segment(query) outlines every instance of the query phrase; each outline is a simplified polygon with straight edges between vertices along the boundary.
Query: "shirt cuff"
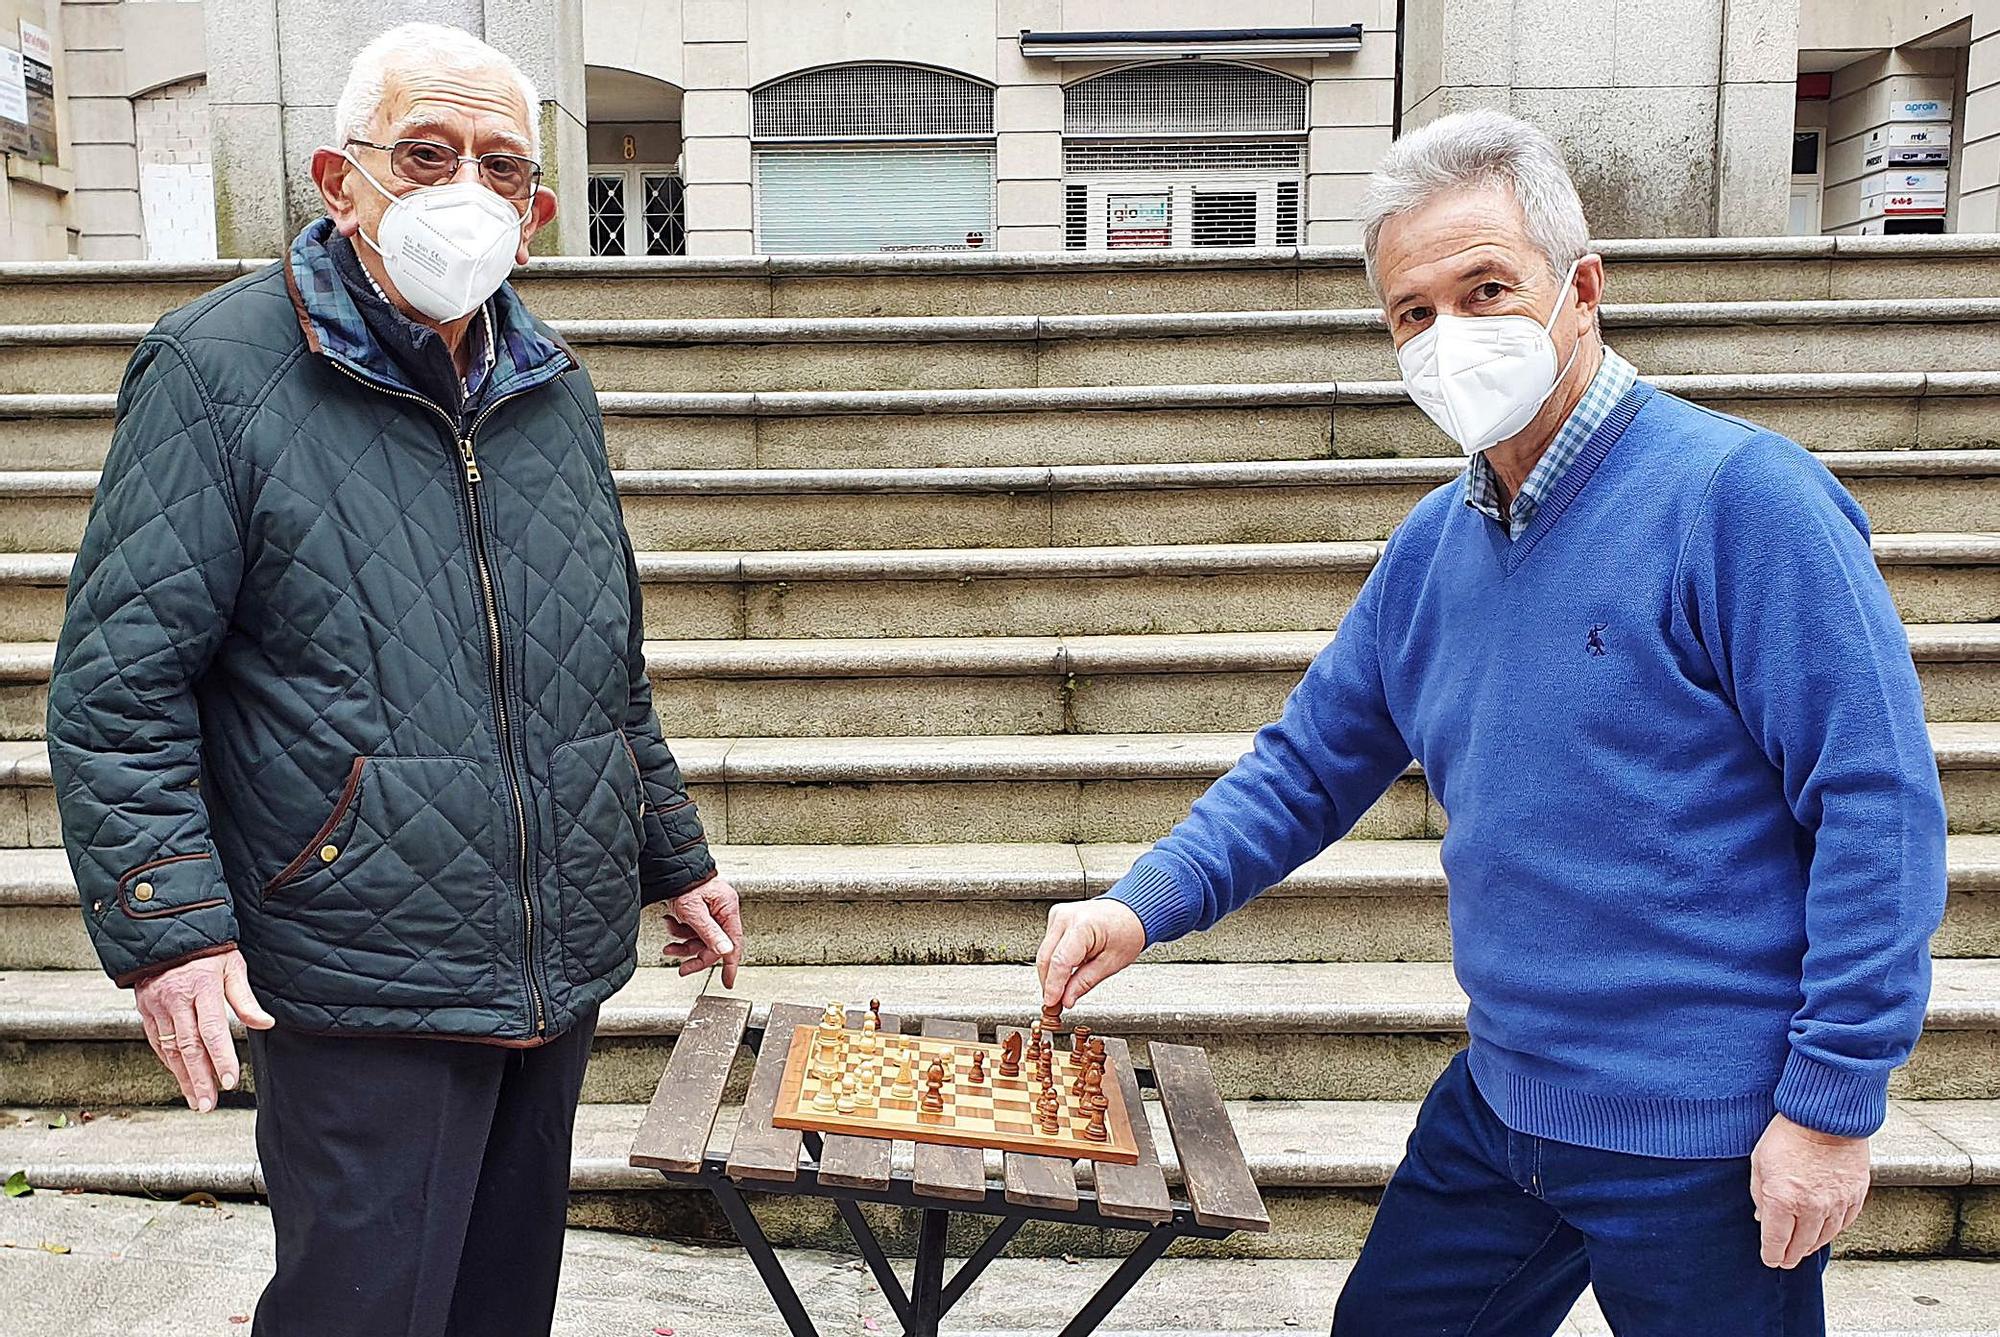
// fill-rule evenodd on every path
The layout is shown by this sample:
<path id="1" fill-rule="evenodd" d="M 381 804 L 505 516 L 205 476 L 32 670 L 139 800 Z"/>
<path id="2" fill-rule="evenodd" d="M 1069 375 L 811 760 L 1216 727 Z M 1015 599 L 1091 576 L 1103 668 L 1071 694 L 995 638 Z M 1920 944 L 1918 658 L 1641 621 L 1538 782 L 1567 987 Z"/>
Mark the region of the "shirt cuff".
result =
<path id="1" fill-rule="evenodd" d="M 1173 861 L 1149 851 L 1105 894 L 1107 898 L 1126 904 L 1139 918 L 1145 930 L 1148 946 L 1176 939 L 1197 928 L 1203 898 L 1199 893 L 1183 886 Z"/>
<path id="2" fill-rule="evenodd" d="M 1886 1118 L 1887 1074 L 1856 1073 L 1819 1061 L 1795 1049 L 1790 1054 L 1773 1098 L 1778 1113 L 1799 1124 L 1834 1137 L 1868 1137 L 1880 1128 Z"/>

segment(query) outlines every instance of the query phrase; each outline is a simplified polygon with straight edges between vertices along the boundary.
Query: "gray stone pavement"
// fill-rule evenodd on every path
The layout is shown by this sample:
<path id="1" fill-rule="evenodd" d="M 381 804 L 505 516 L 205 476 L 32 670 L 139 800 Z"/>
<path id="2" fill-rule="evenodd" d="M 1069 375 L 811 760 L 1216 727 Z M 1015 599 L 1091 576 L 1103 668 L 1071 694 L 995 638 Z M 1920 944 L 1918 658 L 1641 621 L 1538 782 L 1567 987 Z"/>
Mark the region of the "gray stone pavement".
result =
<path id="1" fill-rule="evenodd" d="M 267 1209 L 254 1205 L 191 1206 L 133 1198 L 44 1192 L 0 1202 L 0 1337 L 175 1337 L 242 1332 L 269 1265 L 270 1223 Z M 779 1337 L 784 1332 L 748 1260 L 734 1250 L 692 1247 L 605 1233 L 572 1230 L 556 1332 L 564 1337 L 641 1337 L 669 1328 L 679 1337 Z M 1106 1333 L 1287 1333 L 1325 1331 L 1347 1264 L 1343 1261 L 1166 1261 L 1114 1312 Z M 2000 1332 L 2000 1262 L 1923 1261 L 1837 1264 L 1829 1279 L 1835 1331 L 1845 1337 L 1989 1337 Z M 971 1292 L 946 1327 L 987 1336 L 1053 1332 L 1112 1266 L 1111 1262 L 1004 1258 Z M 791 1253 L 786 1264 L 823 1334 L 896 1333 L 894 1319 L 859 1262 L 826 1253 Z M 1564 1329 L 1568 1337 L 1603 1337 L 1608 1331 L 1586 1299 Z"/>

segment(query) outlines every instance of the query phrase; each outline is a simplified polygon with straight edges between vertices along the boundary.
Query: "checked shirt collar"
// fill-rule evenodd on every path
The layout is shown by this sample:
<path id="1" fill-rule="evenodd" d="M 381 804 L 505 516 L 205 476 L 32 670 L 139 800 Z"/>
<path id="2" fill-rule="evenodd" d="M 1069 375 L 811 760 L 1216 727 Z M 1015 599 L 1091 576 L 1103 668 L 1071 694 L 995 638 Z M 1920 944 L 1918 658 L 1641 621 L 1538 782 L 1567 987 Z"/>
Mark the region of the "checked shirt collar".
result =
<path id="1" fill-rule="evenodd" d="M 1579 402 L 1513 498 L 1511 512 L 1503 518 L 1501 507 L 1502 490 L 1496 474 L 1483 451 L 1471 459 L 1465 475 L 1465 503 L 1497 523 L 1505 524 L 1510 540 L 1519 538 L 1531 524 L 1541 503 L 1599 426 L 1637 380 L 1636 368 L 1607 347 L 1599 368 Z"/>

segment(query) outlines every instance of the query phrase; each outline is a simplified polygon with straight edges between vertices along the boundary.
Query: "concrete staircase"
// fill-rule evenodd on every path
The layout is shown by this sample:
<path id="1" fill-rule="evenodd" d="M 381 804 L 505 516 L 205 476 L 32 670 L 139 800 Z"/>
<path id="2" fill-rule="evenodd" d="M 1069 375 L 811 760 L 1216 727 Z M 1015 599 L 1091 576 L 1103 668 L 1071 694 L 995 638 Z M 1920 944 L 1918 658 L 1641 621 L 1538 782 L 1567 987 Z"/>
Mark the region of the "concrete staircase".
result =
<path id="1" fill-rule="evenodd" d="M 575 343 L 596 374 L 645 585 L 657 701 L 754 931 L 740 989 L 758 1001 L 880 997 L 906 1013 L 1010 1023 L 1033 1011 L 1032 957 L 1049 904 L 1102 891 L 1239 755 L 1331 633 L 1402 513 L 1460 462 L 1402 395 L 1351 251 L 1175 255 L 537 263 L 520 287 Z M 1611 242 L 1610 341 L 1664 387 L 1788 432 L 1821 453 L 1874 519 L 1876 554 L 1910 630 L 1951 812 L 1951 890 L 1926 1038 L 1896 1086 L 1869 1207 L 1840 1248 L 1999 1284 L 2000 1214 L 2000 297 L 2000 238 Z M 69 265 L 0 270 L 0 852 L 0 1106 L 0 1166 L 49 1187 L 255 1195 L 261 1187 L 245 1108 L 202 1119 L 178 1109 L 122 995 L 94 970 L 57 837 L 40 722 L 65 577 L 101 461 L 120 367 L 148 321 L 239 268 Z M 1119 1035 L 1206 1045 L 1279 1226 L 1227 1249 L 1289 1259 L 1351 1256 L 1427 1085 L 1463 1040 L 1464 1000 L 1452 980 L 1437 844 L 1444 818 L 1414 767 L 1346 840 L 1218 930 L 1157 952 L 1090 998 L 1078 1017 Z M 719 982 L 656 968 L 662 925 L 648 918 L 639 976 L 605 1011 L 580 1127 L 571 1212 L 575 1224 L 723 1239 L 711 1205 L 623 1165 L 632 1129 L 693 999 Z M 766 1230 L 792 1247 L 840 1247 L 833 1215 L 790 1202 L 769 1205 Z M 1114 1241 L 1043 1228 L 1016 1252 L 1093 1254 Z"/>

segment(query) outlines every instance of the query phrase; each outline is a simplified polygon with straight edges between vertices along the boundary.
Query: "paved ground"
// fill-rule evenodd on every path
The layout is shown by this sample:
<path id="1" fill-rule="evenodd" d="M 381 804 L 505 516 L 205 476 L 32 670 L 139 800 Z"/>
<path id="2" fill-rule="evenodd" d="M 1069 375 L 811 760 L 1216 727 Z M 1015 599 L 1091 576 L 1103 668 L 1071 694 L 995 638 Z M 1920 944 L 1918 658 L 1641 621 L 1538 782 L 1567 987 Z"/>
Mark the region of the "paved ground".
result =
<path id="1" fill-rule="evenodd" d="M 260 1206 L 231 1204 L 215 1208 L 44 1192 L 0 1203 L 0 1337 L 185 1337 L 242 1332 L 267 1268 L 270 1245 L 269 1213 Z M 782 1330 L 748 1262 L 734 1250 L 691 1248 L 626 1236 L 573 1231 L 556 1329 L 564 1337 L 642 1337 L 667 1328 L 682 1337 L 776 1337 Z M 1287 1333 L 1325 1331 L 1346 1264 L 1337 1262 L 1184 1262 L 1168 1260 L 1114 1313 L 1109 1329 L 1121 1333 Z M 1838 1331 L 1846 1337 L 2000 1335 L 2000 1263 L 1839 1264 L 1830 1279 Z M 1078 1305 L 1111 1264 L 1002 1259 L 967 1297 L 948 1330 L 987 1334 L 1052 1332 Z M 829 1254 L 794 1253 L 787 1263 L 823 1334 L 896 1333 L 896 1324 L 859 1263 Z M 1592 1337 L 1607 1331 L 1586 1302 L 1564 1330 L 1572 1337 Z"/>

